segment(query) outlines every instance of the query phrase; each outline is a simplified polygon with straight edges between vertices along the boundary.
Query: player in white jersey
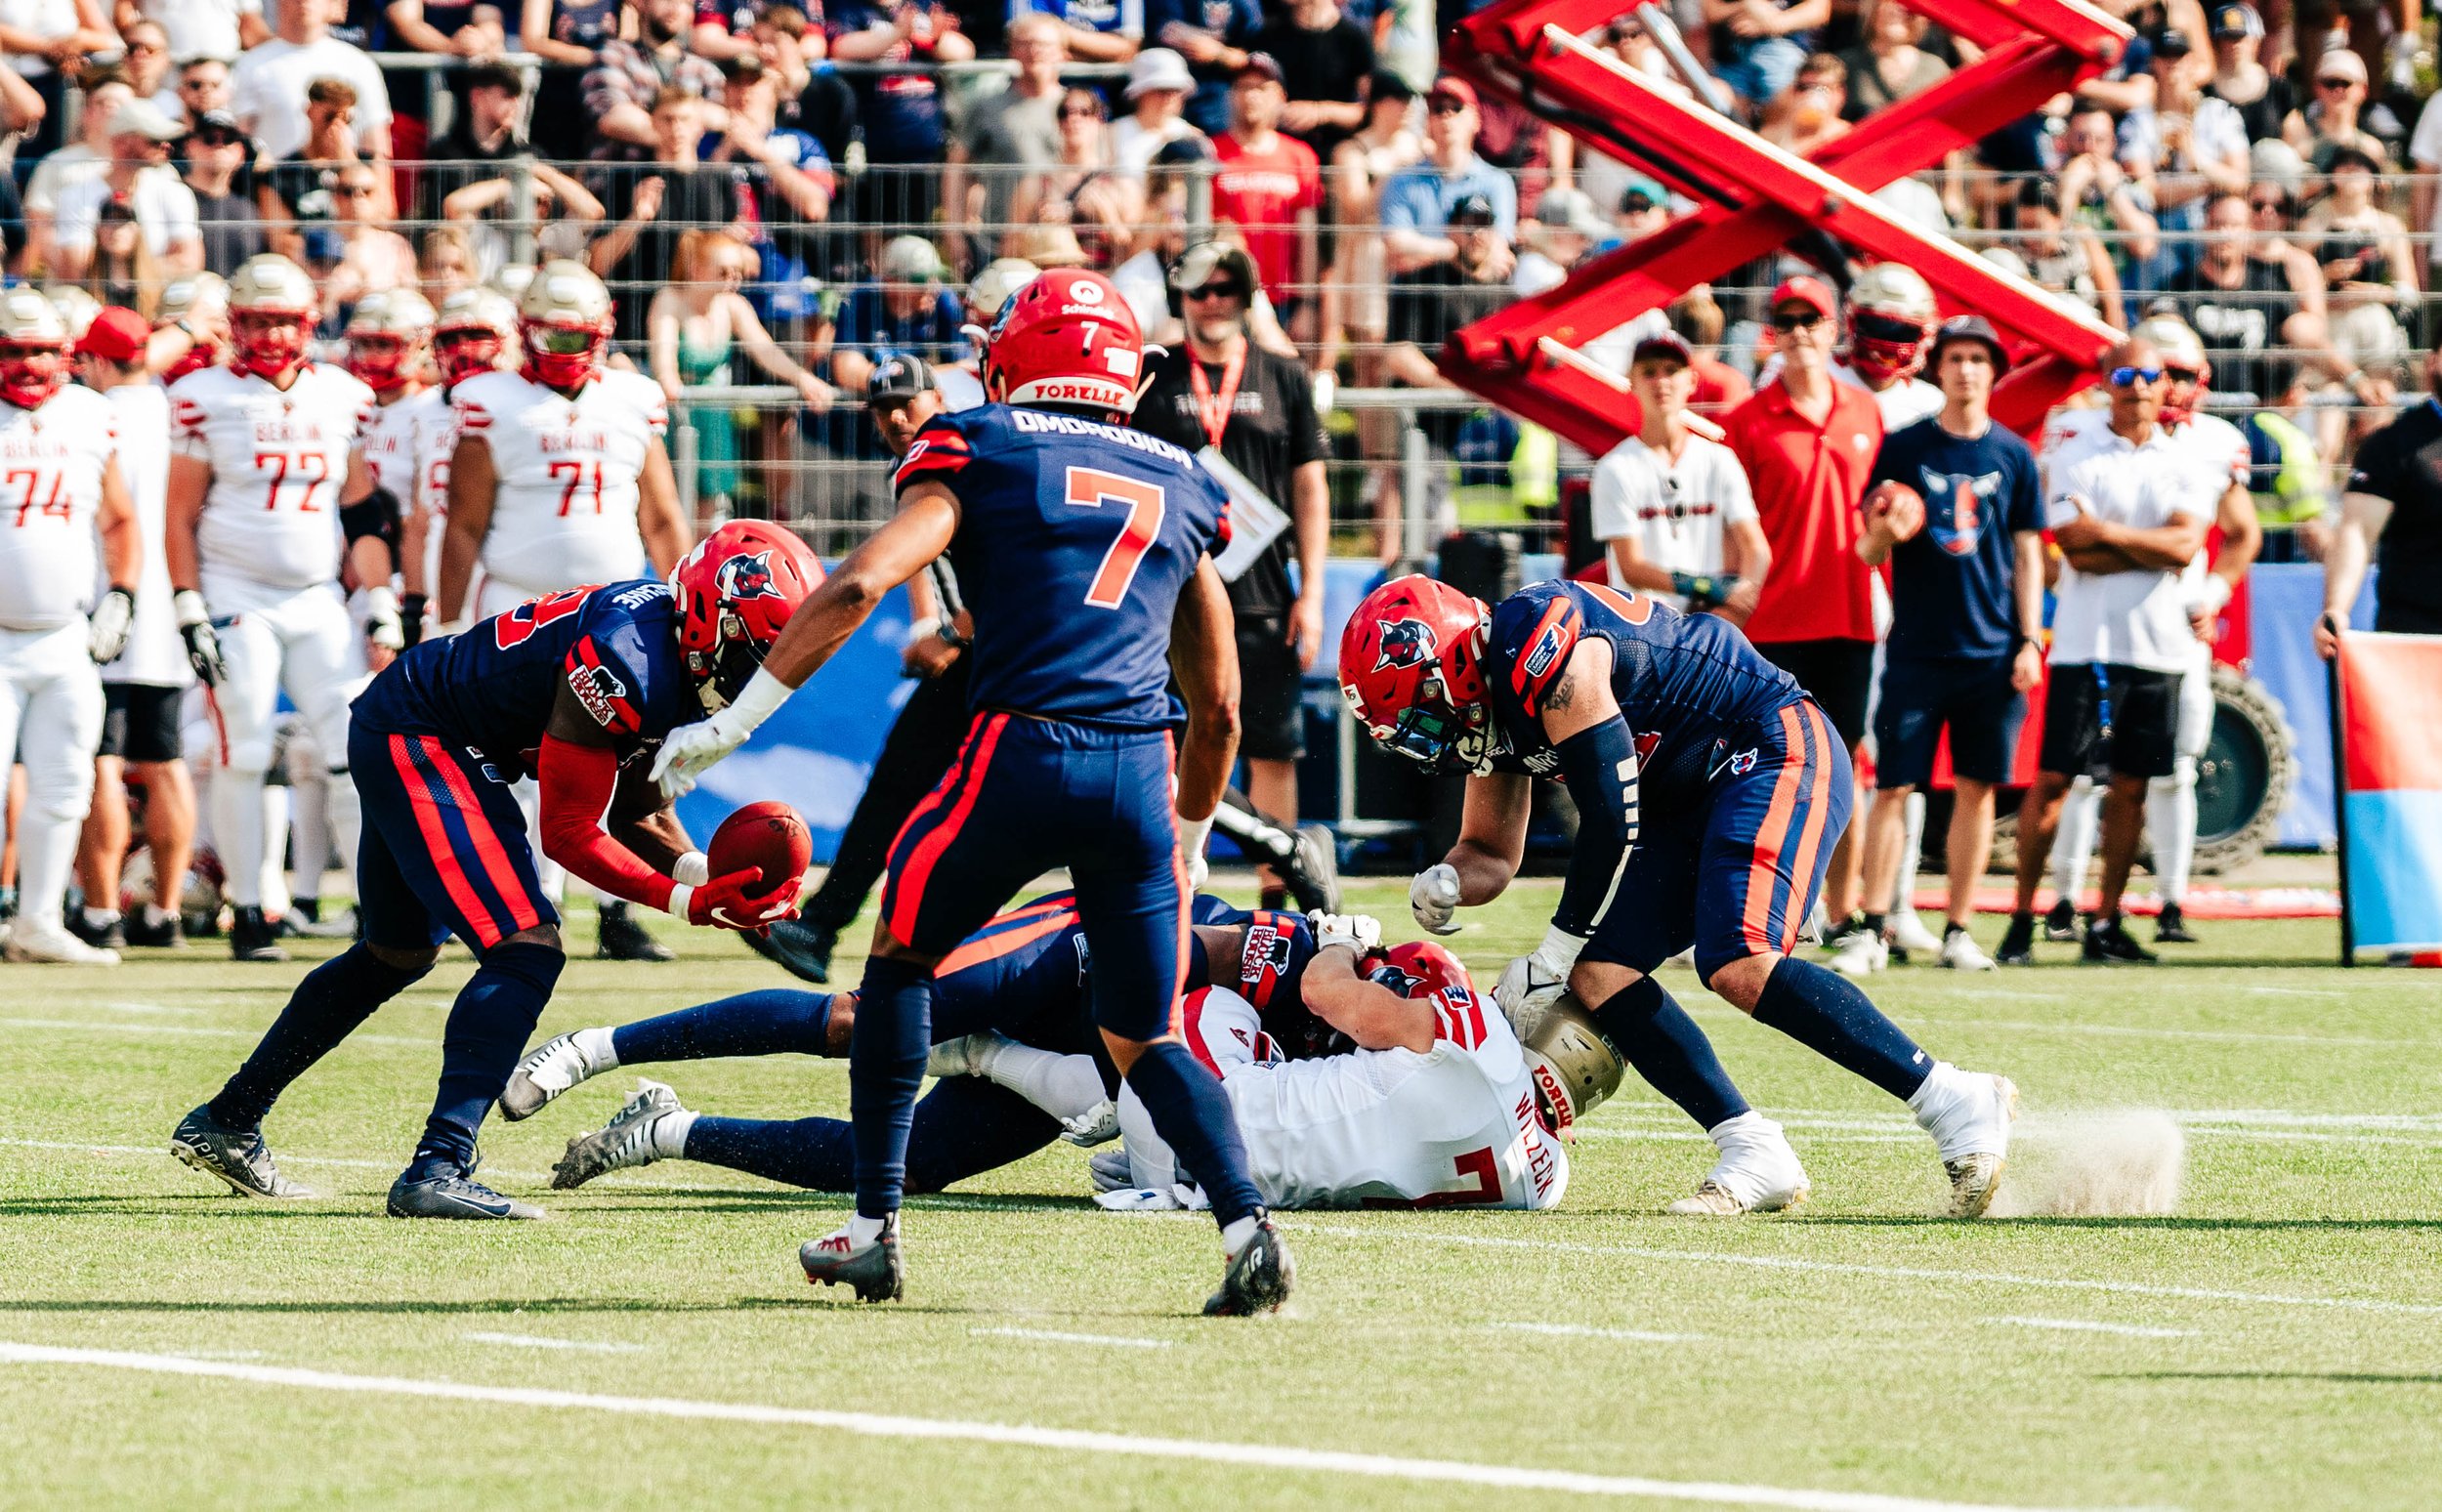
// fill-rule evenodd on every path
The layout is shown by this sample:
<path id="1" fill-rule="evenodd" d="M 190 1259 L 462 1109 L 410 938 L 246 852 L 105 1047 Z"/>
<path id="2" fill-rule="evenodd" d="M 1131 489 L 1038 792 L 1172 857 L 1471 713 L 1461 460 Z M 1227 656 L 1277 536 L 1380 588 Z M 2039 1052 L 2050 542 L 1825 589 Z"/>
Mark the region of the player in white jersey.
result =
<path id="1" fill-rule="evenodd" d="M 273 720 L 281 690 L 316 727 L 319 748 L 344 765 L 349 702 L 366 675 L 365 644 L 348 614 L 340 584 L 340 499 L 362 492 L 363 461 L 357 442 L 373 407 L 373 395 L 346 372 L 305 359 L 319 291 L 299 267 L 274 253 L 249 259 L 231 280 L 232 353 L 228 364 L 192 372 L 170 388 L 173 452 L 168 482 L 166 544 L 178 621 L 197 676 L 211 689 L 221 749 L 212 794 L 213 827 L 233 906 L 232 953 L 240 960 L 284 960 L 263 907 L 261 879 L 268 848 L 260 794 L 274 757 Z M 353 782 L 334 782 L 334 823 L 347 865 L 353 866 L 359 822 Z"/>
<path id="2" fill-rule="evenodd" d="M 401 614 L 407 644 L 415 644 L 426 631 L 437 585 L 447 518 L 449 464 L 458 435 L 454 413 L 447 407 L 457 386 L 480 374 L 516 366 L 517 310 L 506 296 L 484 286 L 456 290 L 442 303 L 433 333 L 434 357 L 441 374 L 442 422 L 419 434 L 416 486 L 401 528 Z"/>
<path id="3" fill-rule="evenodd" d="M 372 291 L 358 302 L 346 328 L 348 371 L 371 390 L 377 402 L 360 442 L 364 465 L 361 493 L 342 499 L 342 524 L 362 603 L 360 608 L 376 672 L 410 642 L 403 628 L 400 597 L 392 581 L 402 564 L 402 525 L 418 494 L 429 433 L 450 425 L 445 399 L 424 381 L 437 313 L 416 290 Z"/>
<path id="4" fill-rule="evenodd" d="M 169 452 L 169 408 L 164 389 L 147 372 L 152 327 L 133 310 L 104 310 L 74 346 L 82 381 L 108 400 L 116 413 L 117 458 L 141 537 L 142 566 L 133 620 L 124 651 L 102 667 L 105 712 L 94 788 L 78 861 L 86 905 L 68 926 L 86 944 L 100 947 L 179 945 L 181 888 L 195 840 L 195 795 L 183 756 L 181 705 L 193 680 L 175 623 L 164 544 L 164 502 Z M 122 871 L 132 828 L 123 773 L 131 764 L 143 777 L 146 794 L 146 841 L 151 872 L 147 903 L 122 921 L 119 910 Z M 108 588 L 106 567 L 97 590 Z"/>
<path id="5" fill-rule="evenodd" d="M 2195 943 L 2182 912 L 2197 836 L 2196 774 L 2212 729 L 2211 645 L 2218 637 L 2218 618 L 2260 550 L 2261 530 L 2249 487 L 2253 463 L 2249 443 L 2238 427 L 2202 409 L 2211 373 L 2207 353 L 2196 333 L 2175 315 L 2156 315 L 2139 322 L 2132 333 L 2153 342 L 2162 357 L 2168 386 L 2161 413 L 2161 425 L 2189 449 L 2201 474 L 2227 478 L 2216 509 L 2217 546 L 2199 552 L 2181 572 L 2181 586 L 2197 638 L 2180 682 L 2173 775 L 2148 781 L 2146 819 L 2162 910 L 2157 923 L 2157 944 Z M 2056 941 L 2077 939 L 2076 902 L 2099 837 L 2102 792 L 2089 777 L 2080 776 L 2063 807 L 2052 857 L 2056 902 L 2044 920 L 2046 935 Z M 2062 411 L 2046 428 L 2047 456 L 2053 443 L 2106 422 L 2106 410 Z"/>
<path id="6" fill-rule="evenodd" d="M 70 336 L 56 308 L 36 290 L 21 287 L 0 294 L 0 763 L 21 762 L 27 773 L 26 801 L 19 828 L 19 910 L 0 948 L 10 960 L 115 964 L 116 953 L 88 945 L 65 930 L 62 903 L 93 786 L 94 757 L 103 724 L 104 697 L 97 664 L 119 655 L 133 621 L 142 565 L 142 543 L 116 458 L 114 411 L 101 394 L 66 385 Z M 106 563 L 108 588 L 96 603 L 97 536 Z"/>
<path id="7" fill-rule="evenodd" d="M 479 373 L 454 386 L 450 400 L 458 436 L 452 448 L 437 607 L 442 623 L 491 616 L 555 591 L 644 575 L 666 576 L 693 543 L 666 449 L 667 404 L 659 384 L 640 373 L 608 369 L 601 364 L 612 324 L 612 303 L 601 280 L 577 262 L 554 261 L 537 270 L 519 304 L 522 370 Z M 599 957 L 665 961 L 673 955 L 634 920 L 628 904 L 597 890 Z M 469 615 L 469 589 L 478 565 L 484 576 Z M 522 784 L 521 798 L 532 813 L 532 788 Z"/>

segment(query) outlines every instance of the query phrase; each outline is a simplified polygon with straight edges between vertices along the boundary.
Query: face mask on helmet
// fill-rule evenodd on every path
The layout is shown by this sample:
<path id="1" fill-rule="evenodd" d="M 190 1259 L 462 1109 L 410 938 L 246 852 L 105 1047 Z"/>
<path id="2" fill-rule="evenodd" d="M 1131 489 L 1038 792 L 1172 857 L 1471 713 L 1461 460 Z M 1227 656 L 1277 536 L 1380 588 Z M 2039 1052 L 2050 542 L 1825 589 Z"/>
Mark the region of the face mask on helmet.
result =
<path id="1" fill-rule="evenodd" d="M 527 371 L 534 380 L 555 388 L 572 388 L 585 382 L 594 372 L 605 337 L 598 327 L 526 323 L 524 328 Z"/>
<path id="2" fill-rule="evenodd" d="M 1369 725 L 1370 735 L 1385 750 L 1416 763 L 1437 776 L 1479 774 L 1489 771 L 1494 749 L 1489 728 L 1489 711 L 1479 704 L 1458 709 L 1449 701 L 1445 683 L 1435 676 L 1422 683 L 1417 701 L 1392 715 L 1390 725 Z M 1367 720 L 1366 710 L 1357 707 L 1352 690 L 1344 690 L 1362 724 Z"/>
<path id="3" fill-rule="evenodd" d="M 1909 318 L 1868 310 L 1852 311 L 1849 317 L 1849 357 L 1851 366 L 1864 376 L 1878 382 L 1913 376 L 1921 368 L 1929 331 Z"/>
<path id="4" fill-rule="evenodd" d="M 310 338 L 308 317 L 296 312 L 266 310 L 238 310 L 232 313 L 232 359 L 237 368 L 268 379 L 274 379 L 304 359 Z"/>
<path id="5" fill-rule="evenodd" d="M 58 392 L 67 379 L 68 359 L 65 351 L 53 346 L 0 345 L 0 396 L 18 407 L 29 409 L 38 407 Z"/>
<path id="6" fill-rule="evenodd" d="M 442 332 L 436 337 L 436 357 L 447 382 L 454 385 L 479 373 L 497 369 L 504 346 L 503 339 L 498 333 L 485 328 L 474 327 Z"/>
<path id="7" fill-rule="evenodd" d="M 399 336 L 383 334 L 366 334 L 350 337 L 348 371 L 378 393 L 385 393 L 403 385 L 411 376 L 408 365 L 409 344 Z"/>
<path id="8" fill-rule="evenodd" d="M 687 652 L 690 669 L 698 679 L 698 694 L 708 714 L 716 713 L 736 699 L 763 663 L 769 647 L 755 642 L 737 613 L 725 608 L 719 614 L 720 637 L 718 646 L 711 652 Z"/>

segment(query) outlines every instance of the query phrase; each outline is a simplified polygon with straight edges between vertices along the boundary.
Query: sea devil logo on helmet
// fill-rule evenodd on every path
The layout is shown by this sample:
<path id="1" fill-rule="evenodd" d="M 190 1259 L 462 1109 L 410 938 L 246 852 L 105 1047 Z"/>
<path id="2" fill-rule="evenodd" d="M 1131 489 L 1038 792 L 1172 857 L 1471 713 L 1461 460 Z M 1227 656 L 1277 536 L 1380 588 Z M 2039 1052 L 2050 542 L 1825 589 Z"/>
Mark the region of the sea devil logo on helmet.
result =
<path id="1" fill-rule="evenodd" d="M 1396 621 L 1381 621 L 1380 651 L 1373 671 L 1419 666 L 1431 661 L 1437 653 L 1436 638 L 1430 625 L 1419 619 L 1404 618 Z"/>
<path id="2" fill-rule="evenodd" d="M 716 571 L 716 583 L 725 597 L 735 600 L 779 596 L 770 563 L 770 552 L 766 551 L 732 557 L 722 562 Z"/>

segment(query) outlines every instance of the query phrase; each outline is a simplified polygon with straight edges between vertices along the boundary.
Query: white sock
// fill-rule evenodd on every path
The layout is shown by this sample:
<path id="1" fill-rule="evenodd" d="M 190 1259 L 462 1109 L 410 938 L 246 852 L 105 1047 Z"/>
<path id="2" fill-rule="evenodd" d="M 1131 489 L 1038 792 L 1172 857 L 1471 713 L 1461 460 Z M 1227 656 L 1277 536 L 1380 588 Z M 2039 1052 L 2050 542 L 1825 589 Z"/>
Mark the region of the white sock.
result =
<path id="1" fill-rule="evenodd" d="M 157 929 L 178 917 L 174 912 L 160 908 L 157 904 L 147 903 L 144 906 L 144 918 L 147 927 Z"/>
<path id="2" fill-rule="evenodd" d="M 19 825 L 19 905 L 21 917 L 30 926 L 63 929 L 64 895 L 68 876 L 72 869 L 82 826 L 82 817 L 55 818 L 37 812 L 41 796 L 30 797 Z"/>
<path id="3" fill-rule="evenodd" d="M 1937 1111 L 1947 1106 L 1957 1072 L 1952 1063 L 1938 1060 L 1918 1089 L 1906 1100 L 1920 1125 L 1924 1124 L 1930 1111 Z"/>
<path id="4" fill-rule="evenodd" d="M 266 846 L 264 801 L 264 773 L 222 769 L 214 774 L 210 798 L 213 814 L 214 842 L 223 864 L 225 883 L 232 903 L 238 906 L 259 906 L 263 901 L 263 875 Z"/>
<path id="5" fill-rule="evenodd" d="M 2098 842 L 2103 790 L 2086 777 L 2078 777 L 2062 804 L 2052 851 L 2053 879 L 2056 892 L 2075 903 L 2082 895 L 2084 882 Z"/>
<path id="6" fill-rule="evenodd" d="M 90 928 L 97 930 L 105 929 L 120 920 L 121 914 L 117 909 L 104 910 L 87 906 L 82 909 L 84 922 Z"/>
<path id="7" fill-rule="evenodd" d="M 354 878 L 362 825 L 360 799 L 348 771 L 331 772 L 325 801 L 333 862 L 348 878 Z"/>
<path id="8" fill-rule="evenodd" d="M 1248 1215 L 1224 1226 L 1221 1231 L 1221 1239 L 1225 1256 L 1234 1259 L 1257 1234 L 1259 1225 L 1258 1220 L 1254 1215 Z"/>
<path id="9" fill-rule="evenodd" d="M 2146 798 L 2146 824 L 2152 839 L 2153 865 L 2161 898 L 2168 903 L 2181 903 L 2189 881 L 2198 827 L 2194 760 L 2182 755 L 2175 760 L 2173 776 L 2150 780 Z"/>
<path id="10" fill-rule="evenodd" d="M 613 1043 L 613 1029 L 608 1026 L 577 1030 L 573 1036 L 573 1044 L 589 1076 L 617 1069 L 620 1064 Z"/>
<path id="11" fill-rule="evenodd" d="M 1747 1112 L 1719 1123 L 1706 1132 L 1717 1148 L 1726 1148 L 1726 1141 L 1747 1132 L 1758 1130 L 1769 1122 L 1759 1112 L 1750 1108 Z"/>
<path id="12" fill-rule="evenodd" d="M 654 1120 L 651 1132 L 651 1148 L 655 1158 L 685 1158 L 687 1139 L 698 1115 L 695 1112 L 683 1109 Z"/>
<path id="13" fill-rule="evenodd" d="M 887 1218 L 868 1218 L 859 1213 L 852 1216 L 848 1225 L 848 1231 L 852 1247 L 865 1247 L 879 1242 L 888 1222 Z"/>
<path id="14" fill-rule="evenodd" d="M 1914 901 L 1920 868 L 1925 819 L 1925 799 L 1922 791 L 1912 791 L 1905 802 L 1905 839 L 1895 892 L 1886 910 L 1892 914 L 1915 912 Z"/>
<path id="15" fill-rule="evenodd" d="M 978 1035 L 971 1043 L 970 1055 L 976 1073 L 1026 1098 L 1033 1106 L 1057 1118 L 1069 1119 L 1082 1116 L 1108 1099 L 1091 1056 L 1067 1055 L 1027 1046 L 997 1035 Z"/>

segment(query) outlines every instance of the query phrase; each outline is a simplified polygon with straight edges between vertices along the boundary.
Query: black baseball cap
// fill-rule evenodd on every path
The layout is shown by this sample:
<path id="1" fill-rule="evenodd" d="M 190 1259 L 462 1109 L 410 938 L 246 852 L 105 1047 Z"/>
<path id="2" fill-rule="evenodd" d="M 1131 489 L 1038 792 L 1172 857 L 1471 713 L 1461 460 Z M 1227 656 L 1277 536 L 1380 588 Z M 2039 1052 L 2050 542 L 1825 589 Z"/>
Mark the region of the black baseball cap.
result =
<path id="1" fill-rule="evenodd" d="M 1997 378 L 2009 370 L 2011 359 L 2008 350 L 1990 321 L 1978 315 L 1962 315 L 1944 321 L 1932 337 L 1926 358 L 1927 366 L 1938 367 L 1944 348 L 1950 344 L 1961 341 L 1983 342 L 1990 352 Z"/>
<path id="2" fill-rule="evenodd" d="M 1497 211 L 1490 199 L 1482 193 L 1471 192 L 1461 196 L 1453 204 L 1447 221 L 1452 225 L 1466 221 L 1487 226 L 1496 225 L 1498 221 Z"/>
<path id="3" fill-rule="evenodd" d="M 894 354 L 884 358 L 873 367 L 866 386 L 866 397 L 869 403 L 906 400 L 937 388 L 931 369 L 919 357 L 904 354 Z"/>

